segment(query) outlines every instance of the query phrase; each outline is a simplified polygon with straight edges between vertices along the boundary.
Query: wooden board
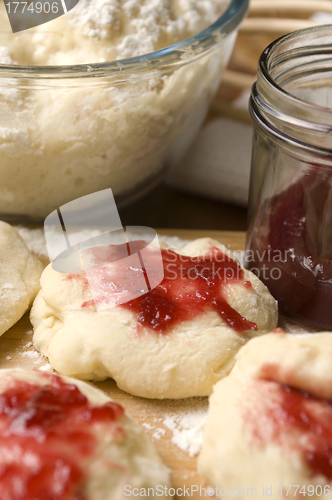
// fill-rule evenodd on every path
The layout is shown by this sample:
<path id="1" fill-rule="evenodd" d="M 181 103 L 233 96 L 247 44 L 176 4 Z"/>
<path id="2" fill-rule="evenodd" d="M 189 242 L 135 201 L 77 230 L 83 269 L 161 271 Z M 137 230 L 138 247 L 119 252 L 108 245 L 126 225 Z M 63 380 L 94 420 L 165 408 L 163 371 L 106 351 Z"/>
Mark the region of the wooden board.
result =
<path id="1" fill-rule="evenodd" d="M 181 450 L 171 441 L 173 433 L 162 424 L 163 419 L 171 413 L 182 413 L 188 409 L 193 409 L 207 406 L 207 398 L 192 398 L 181 400 L 152 400 L 131 396 L 118 389 L 114 381 L 109 380 L 94 384 L 104 391 L 116 401 L 122 404 L 130 415 L 138 422 L 154 428 L 146 431 L 151 437 L 157 429 L 162 429 L 165 434 L 154 440 L 156 446 L 165 463 L 172 471 L 172 483 L 175 488 L 194 485 L 205 487 L 203 480 L 196 470 L 196 457 L 191 458 L 187 452 Z M 25 368 L 38 368 L 47 364 L 47 360 L 40 355 L 34 348 L 32 344 L 32 329 L 27 313 L 22 319 L 1 337 L 0 344 L 0 368 L 20 367 Z M 241 232 L 232 232 L 185 230 L 158 230 L 159 233 L 186 239 L 194 239 L 207 236 L 217 239 L 233 250 L 240 250 L 244 249 L 245 234 Z M 204 490 L 193 493 L 192 499 L 212 498 L 204 494 Z M 45 257 L 42 261 L 46 263 Z"/>

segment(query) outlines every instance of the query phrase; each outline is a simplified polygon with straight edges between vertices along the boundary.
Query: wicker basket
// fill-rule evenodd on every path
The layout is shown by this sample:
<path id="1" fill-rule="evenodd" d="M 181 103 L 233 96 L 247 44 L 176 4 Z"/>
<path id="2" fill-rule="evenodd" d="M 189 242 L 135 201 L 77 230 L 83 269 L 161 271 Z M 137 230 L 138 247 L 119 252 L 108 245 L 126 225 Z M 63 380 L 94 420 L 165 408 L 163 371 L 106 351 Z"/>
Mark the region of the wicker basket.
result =
<path id="1" fill-rule="evenodd" d="M 222 84 L 211 107 L 212 113 L 231 117 L 246 122 L 250 122 L 249 113 L 245 110 L 235 108 L 232 103 L 243 90 L 250 89 L 256 77 L 258 58 L 266 46 L 274 40 L 279 37 L 293 31 L 317 25 L 318 24 L 309 18 L 318 11 L 322 11 L 332 14 L 332 0 L 251 0 L 248 16 L 243 22 L 240 28 L 239 34 L 230 63 L 224 74 Z"/>

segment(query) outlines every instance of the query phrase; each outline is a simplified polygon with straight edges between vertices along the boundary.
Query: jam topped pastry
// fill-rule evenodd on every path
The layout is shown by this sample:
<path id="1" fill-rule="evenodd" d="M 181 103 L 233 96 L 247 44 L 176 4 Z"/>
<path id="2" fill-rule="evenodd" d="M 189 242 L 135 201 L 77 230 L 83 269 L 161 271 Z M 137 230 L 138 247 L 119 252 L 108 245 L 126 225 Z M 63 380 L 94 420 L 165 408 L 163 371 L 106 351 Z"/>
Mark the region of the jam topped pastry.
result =
<path id="1" fill-rule="evenodd" d="M 194 241 L 184 247 L 180 254 L 167 248 L 162 250 L 164 278 L 157 286 L 136 298 L 116 303 L 115 298 L 132 286 L 132 267 L 128 273 L 119 260 L 109 267 L 108 260 L 114 260 L 114 252 L 121 252 L 121 248 L 107 247 L 97 247 L 84 251 L 83 260 L 95 264 L 86 271 L 75 274 L 58 273 L 48 266 L 41 279 L 42 289 L 35 302 L 31 315 L 31 320 L 35 330 L 34 341 L 36 348 L 49 358 L 51 365 L 61 373 L 88 379 L 114 378 L 120 388 L 135 395 L 154 398 L 177 398 L 207 395 L 211 393 L 213 384 L 228 373 L 232 366 L 235 353 L 249 338 L 269 331 L 277 326 L 277 305 L 267 289 L 255 275 L 241 268 L 233 254 L 217 241 L 206 238 Z M 137 270 L 137 280 L 143 276 L 144 268 Z M 137 248 L 145 242 L 137 242 Z"/>
<path id="2" fill-rule="evenodd" d="M 298 499 L 308 495 L 317 500 L 324 493 L 324 497 L 331 498 L 332 475 L 332 339 L 328 332 L 306 335 L 295 335 L 273 332 L 258 339 L 253 339 L 238 353 L 236 363 L 229 377 L 216 385 L 211 401 L 210 412 L 199 462 L 200 470 L 211 485 L 218 485 L 227 489 L 252 487 L 261 492 L 267 484 L 271 489 L 269 497 L 275 500 L 286 494 L 281 488 L 285 485 L 299 485 L 303 492 L 292 491 L 292 496 Z"/>
<path id="3" fill-rule="evenodd" d="M 0 370 L 0 497 L 7 500 L 98 500 L 102 498 L 109 500 L 120 498 L 124 484 L 134 487 L 155 487 L 158 483 L 168 485 L 168 471 L 161 463 L 152 445 L 139 426 L 126 416 L 122 407 L 108 398 L 100 391 L 84 383 L 35 370 Z M 148 463 L 149 473 L 145 472 Z"/>

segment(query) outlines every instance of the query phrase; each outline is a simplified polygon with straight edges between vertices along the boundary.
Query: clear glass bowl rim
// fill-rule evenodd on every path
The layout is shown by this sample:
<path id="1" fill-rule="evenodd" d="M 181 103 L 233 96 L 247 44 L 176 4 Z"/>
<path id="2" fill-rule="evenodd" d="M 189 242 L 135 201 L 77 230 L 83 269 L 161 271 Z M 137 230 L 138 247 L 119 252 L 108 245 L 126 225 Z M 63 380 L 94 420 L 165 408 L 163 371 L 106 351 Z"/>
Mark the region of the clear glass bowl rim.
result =
<path id="1" fill-rule="evenodd" d="M 59 78 L 78 77 L 87 77 L 89 78 L 138 73 L 149 71 L 176 64 L 183 65 L 197 55 L 201 55 L 207 52 L 209 49 L 228 35 L 236 30 L 248 10 L 249 0 L 232 0 L 227 8 L 219 18 L 212 24 L 200 32 L 180 42 L 156 51 L 133 58 L 119 60 L 102 63 L 97 63 L 73 65 L 43 66 L 7 65 L 0 63 L 0 76 L 13 78 L 18 77 L 39 77 L 43 78 L 55 77 Z"/>

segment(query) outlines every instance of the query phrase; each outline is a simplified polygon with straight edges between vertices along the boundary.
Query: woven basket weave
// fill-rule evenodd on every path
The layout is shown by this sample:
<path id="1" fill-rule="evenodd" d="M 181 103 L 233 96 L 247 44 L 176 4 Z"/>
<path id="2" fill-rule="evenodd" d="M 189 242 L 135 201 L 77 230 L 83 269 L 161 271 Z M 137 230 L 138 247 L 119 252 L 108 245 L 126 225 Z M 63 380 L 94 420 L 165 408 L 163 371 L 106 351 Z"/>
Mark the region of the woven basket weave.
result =
<path id="1" fill-rule="evenodd" d="M 249 90 L 256 78 L 258 59 L 264 48 L 277 38 L 293 31 L 317 25 L 317 22 L 310 19 L 313 14 L 320 11 L 332 14 L 332 0 L 251 0 L 248 15 L 241 25 L 238 37 L 230 63 L 224 74 L 222 84 L 211 107 L 212 113 L 231 117 L 246 122 L 250 122 L 249 113 L 245 110 L 233 108 L 232 103 L 243 90 Z"/>

